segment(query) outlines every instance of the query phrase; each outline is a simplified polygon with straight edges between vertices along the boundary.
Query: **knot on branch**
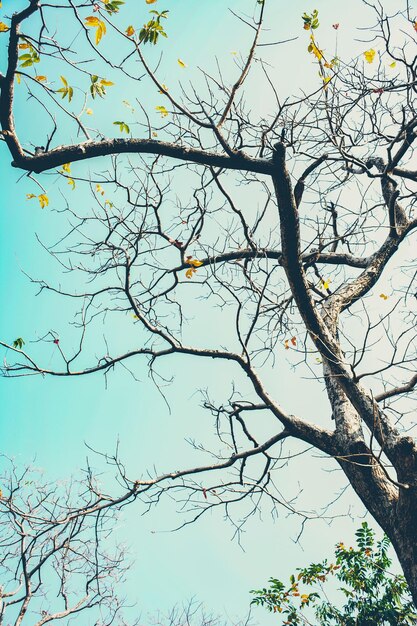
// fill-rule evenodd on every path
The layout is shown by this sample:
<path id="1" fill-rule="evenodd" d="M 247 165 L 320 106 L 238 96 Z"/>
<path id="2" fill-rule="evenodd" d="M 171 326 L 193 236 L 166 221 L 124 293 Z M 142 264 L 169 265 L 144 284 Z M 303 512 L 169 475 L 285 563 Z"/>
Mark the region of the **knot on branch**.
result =
<path id="1" fill-rule="evenodd" d="M 276 163 L 282 163 L 285 159 L 286 150 L 285 146 L 283 142 L 278 142 L 274 145 L 273 150 L 273 162 Z"/>
<path id="2" fill-rule="evenodd" d="M 345 461 L 353 464 L 359 466 L 366 468 L 373 465 L 373 460 L 371 452 L 369 448 L 363 440 L 355 440 L 349 447 L 349 454 L 345 456 Z"/>
<path id="3" fill-rule="evenodd" d="M 382 173 L 385 169 L 385 165 L 384 160 L 380 157 L 370 157 L 366 162 L 366 167 L 369 169 L 373 168 L 371 167 L 376 167 L 379 172 Z"/>
<path id="4" fill-rule="evenodd" d="M 401 436 L 395 446 L 398 468 L 397 470 L 403 480 L 407 479 L 407 482 L 417 482 L 417 447 L 413 438 L 409 436 Z"/>

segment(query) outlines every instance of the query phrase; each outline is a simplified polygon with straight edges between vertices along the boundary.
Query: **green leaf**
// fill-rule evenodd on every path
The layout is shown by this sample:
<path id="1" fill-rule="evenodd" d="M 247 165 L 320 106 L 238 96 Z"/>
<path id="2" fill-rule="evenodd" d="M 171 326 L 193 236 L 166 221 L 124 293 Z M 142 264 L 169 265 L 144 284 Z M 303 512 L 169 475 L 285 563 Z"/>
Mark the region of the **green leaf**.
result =
<path id="1" fill-rule="evenodd" d="M 105 4 L 104 9 L 110 14 L 116 13 L 118 12 L 121 5 L 125 4 L 126 3 L 122 0 L 112 0 L 112 1 Z"/>
<path id="2" fill-rule="evenodd" d="M 168 10 L 160 12 L 151 9 L 150 14 L 157 16 L 148 21 L 139 32 L 139 42 L 145 44 L 147 43 L 156 44 L 160 35 L 166 38 L 168 37 L 163 27 L 160 22 L 161 19 L 167 19 L 168 15 Z"/>
<path id="3" fill-rule="evenodd" d="M 29 67 L 35 63 L 39 63 L 40 61 L 40 57 L 37 51 L 34 49 L 32 45 L 25 40 L 27 44 L 29 47 L 29 52 L 27 52 L 23 54 L 18 57 L 19 61 L 21 61 L 21 67 Z"/>
<path id="4" fill-rule="evenodd" d="M 22 350 L 22 349 L 25 344 L 24 340 L 20 337 L 19 337 L 13 341 L 13 347 L 17 349 Z"/>
<path id="5" fill-rule="evenodd" d="M 130 128 L 129 127 L 125 122 L 121 121 L 116 121 L 112 124 L 119 126 L 120 131 L 123 132 L 129 133 L 130 132 Z"/>
<path id="6" fill-rule="evenodd" d="M 73 89 L 68 83 L 67 79 L 63 76 L 61 74 L 60 78 L 64 86 L 57 90 L 56 91 L 55 93 L 60 93 L 62 94 L 61 98 L 63 99 L 67 97 L 69 102 L 71 102 L 73 95 Z"/>

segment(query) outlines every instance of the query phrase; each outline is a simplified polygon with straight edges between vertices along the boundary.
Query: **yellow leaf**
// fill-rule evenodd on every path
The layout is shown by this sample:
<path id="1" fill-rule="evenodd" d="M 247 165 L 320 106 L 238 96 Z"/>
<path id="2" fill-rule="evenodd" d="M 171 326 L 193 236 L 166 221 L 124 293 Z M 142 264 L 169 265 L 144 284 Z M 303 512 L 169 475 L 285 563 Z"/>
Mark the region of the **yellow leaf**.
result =
<path id="1" fill-rule="evenodd" d="M 26 194 L 26 198 L 29 199 L 35 198 L 36 196 L 35 194 L 29 193 L 31 194 Z"/>
<path id="2" fill-rule="evenodd" d="M 103 197 L 104 195 L 104 190 L 100 184 L 97 184 L 96 187 L 96 193 L 100 193 Z"/>
<path id="3" fill-rule="evenodd" d="M 238 55 L 237 54 L 237 51 L 231 51 L 231 53 L 230 54 L 234 56 Z"/>
<path id="4" fill-rule="evenodd" d="M 74 179 L 70 178 L 68 178 L 68 185 L 72 186 L 73 191 L 75 188 L 75 183 Z"/>
<path id="5" fill-rule="evenodd" d="M 164 93 L 169 91 L 167 86 L 163 83 L 162 82 L 161 87 L 163 89 L 159 90 L 159 93 L 164 94 Z"/>
<path id="6" fill-rule="evenodd" d="M 88 16 L 85 20 L 85 25 L 90 28 L 95 28 L 96 30 L 95 42 L 97 46 L 105 33 L 106 35 L 106 26 L 105 22 L 94 16 Z"/>
<path id="7" fill-rule="evenodd" d="M 21 74 L 17 72 L 16 73 L 15 75 L 17 83 L 20 84 L 21 84 Z"/>
<path id="8" fill-rule="evenodd" d="M 5 23 L 1 22 L 0 23 L 0 32 L 6 32 L 10 30 L 8 26 Z"/>
<path id="9" fill-rule="evenodd" d="M 395 68 L 396 67 L 396 63 L 395 61 L 389 64 L 390 69 L 391 68 Z"/>
<path id="10" fill-rule="evenodd" d="M 29 49 L 30 47 L 31 46 L 27 43 L 21 43 L 23 44 L 19 44 L 18 47 L 20 49 Z"/>
<path id="11" fill-rule="evenodd" d="M 369 50 L 364 52 L 363 54 L 366 61 L 371 64 L 374 60 L 376 53 L 377 52 L 373 49 L 369 49 Z"/>
<path id="12" fill-rule="evenodd" d="M 167 117 L 169 113 L 168 112 L 166 108 L 167 107 L 160 105 L 162 106 L 157 106 L 155 107 L 156 111 L 158 111 L 161 115 L 161 117 Z"/>
<path id="13" fill-rule="evenodd" d="M 323 55 L 321 50 L 314 44 L 313 47 L 312 51 L 313 53 L 319 61 L 323 58 Z"/>
<path id="14" fill-rule="evenodd" d="M 45 194 L 40 194 L 38 197 L 39 202 L 42 209 L 49 205 L 49 199 L 47 195 Z"/>
<path id="15" fill-rule="evenodd" d="M 183 68 L 186 68 L 187 66 L 185 62 L 179 58 L 177 61 L 179 66 Z"/>
<path id="16" fill-rule="evenodd" d="M 101 79 L 100 81 L 101 85 L 106 86 L 113 86 L 114 84 L 113 82 L 105 79 Z"/>
<path id="17" fill-rule="evenodd" d="M 47 77 L 43 75 L 39 75 L 35 77 L 35 80 L 39 82 L 45 82 L 47 81 Z"/>
<path id="18" fill-rule="evenodd" d="M 323 58 L 323 54 L 322 52 L 317 46 L 315 42 L 314 37 L 312 34 L 310 37 L 310 43 L 308 47 L 308 52 L 312 53 L 317 59 L 319 62 Z"/>
<path id="19" fill-rule="evenodd" d="M 62 170 L 67 173 L 70 173 L 71 171 L 71 164 L 69 163 L 67 163 L 62 166 Z"/>
<path id="20" fill-rule="evenodd" d="M 197 259 L 193 259 L 189 255 L 186 259 L 186 263 L 191 266 L 186 272 L 186 276 L 187 278 L 191 278 L 196 271 L 196 267 L 197 268 L 203 265 L 203 262 Z"/>
<path id="21" fill-rule="evenodd" d="M 85 17 L 85 22 L 88 27 L 98 27 L 100 23 L 100 19 L 94 16 L 90 16 L 86 18 Z"/>
<path id="22" fill-rule="evenodd" d="M 129 25 L 125 32 L 126 32 L 126 35 L 130 37 L 134 35 L 135 31 L 134 27 L 131 25 Z"/>
<path id="23" fill-rule="evenodd" d="M 95 41 L 96 45 L 98 45 L 103 36 L 106 32 L 106 27 L 104 23 L 105 22 L 101 22 L 99 27 L 96 30 L 96 34 Z"/>
<path id="24" fill-rule="evenodd" d="M 158 0 L 146 0 L 146 4 L 152 4 L 156 2 Z"/>
<path id="25" fill-rule="evenodd" d="M 389 296 L 383 293 L 381 293 L 379 297 L 384 300 L 386 301 L 387 300 Z"/>
<path id="26" fill-rule="evenodd" d="M 91 108 L 87 108 L 85 112 L 86 112 L 87 115 L 91 115 L 93 114 L 93 110 Z"/>
<path id="27" fill-rule="evenodd" d="M 289 350 L 290 348 L 289 341 L 287 338 L 284 342 L 284 346 L 286 350 Z"/>

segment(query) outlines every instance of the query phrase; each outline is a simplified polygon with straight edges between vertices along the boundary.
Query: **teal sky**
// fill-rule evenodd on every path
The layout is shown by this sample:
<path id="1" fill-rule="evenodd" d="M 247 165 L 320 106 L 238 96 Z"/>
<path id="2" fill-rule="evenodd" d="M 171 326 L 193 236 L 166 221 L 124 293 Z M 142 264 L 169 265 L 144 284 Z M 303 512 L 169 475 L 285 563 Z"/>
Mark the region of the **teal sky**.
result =
<path id="1" fill-rule="evenodd" d="M 162 371 L 176 380 L 165 390 L 172 412 L 149 379 L 145 363 L 135 361 L 134 370 L 139 383 L 121 368 L 108 376 L 107 388 L 101 375 L 70 379 L 31 377 L 0 380 L 2 451 L 23 465 L 31 462 L 53 480 L 78 473 L 88 453 L 85 443 L 104 451 L 112 451 L 119 438 L 121 455 L 132 476 L 154 465 L 164 472 L 200 462 L 185 440 L 213 441 L 211 417 L 200 408 L 201 401 L 195 389 L 208 388 L 216 398 L 228 397 L 234 373 L 207 363 L 199 364 L 175 357 L 162 365 Z M 346 513 L 359 516 L 364 512 L 350 489 L 335 508 L 337 516 L 330 525 L 323 520 L 313 520 L 307 526 L 299 544 L 294 543 L 300 522 L 281 508 L 274 517 L 268 507 L 248 522 L 239 545 L 233 538 L 233 527 L 225 521 L 221 510 L 178 532 L 167 532 L 183 521 L 176 504 L 165 502 L 144 517 L 140 502 L 131 506 L 119 526 L 119 536 L 129 544 L 135 563 L 124 592 L 137 604 L 144 616 L 195 596 L 211 610 L 231 617 L 244 616 L 250 604 L 249 590 L 266 582 L 269 576 L 286 577 L 293 569 L 330 553 L 337 540 L 351 541 L 360 517 L 353 521 Z M 2 192 L 0 196 L 0 277 L 2 304 L 0 311 L 0 337 L 7 342 L 21 335 L 28 344 L 52 328 L 60 335 L 61 345 L 71 348 L 75 331 L 68 326 L 73 314 L 72 303 L 39 291 L 26 275 L 64 283 L 68 280 L 38 242 L 55 242 L 66 227 L 61 192 L 78 206 L 91 206 L 91 195 L 85 184 L 70 192 L 54 173 L 38 177 L 50 196 L 50 207 L 42 211 L 36 201 L 26 201 L 26 193 L 37 193 L 35 184 L 10 166 L 11 159 L 4 145 L 0 145 Z M 253 0 L 158 0 L 158 7 L 171 9 L 160 79 L 176 89 L 178 80 L 198 82 L 197 67 L 214 68 L 215 57 L 223 64 L 226 78 L 237 76 L 232 51 L 245 52 L 249 44 L 248 32 L 225 8 L 251 13 Z M 277 40 L 298 36 L 297 42 L 265 49 L 273 78 L 284 94 L 306 89 L 317 80 L 317 71 L 306 51 L 307 42 L 299 15 L 318 7 L 321 17 L 321 41 L 332 50 L 335 34 L 330 25 L 339 22 L 339 54 L 348 57 L 366 49 L 366 33 L 354 30 L 371 22 L 368 11 L 359 0 L 347 4 L 328 0 L 286 2 L 269 0 L 266 39 Z M 333 464 L 316 453 L 304 455 L 278 478 L 284 497 L 290 498 L 301 490 L 302 509 L 318 510 L 346 484 Z M 299 379 L 299 372 L 284 362 L 273 381 L 274 391 L 289 411 L 312 419 L 329 414 L 321 389 Z M 137 97 L 153 113 L 159 96 L 140 83 L 136 86 L 116 84 L 105 100 L 92 103 L 95 118 L 111 133 L 115 132 L 111 122 L 123 115 L 126 122 L 133 124 L 123 100 L 133 103 Z M 17 86 L 16 115 L 21 136 L 35 144 L 43 142 L 45 117 L 32 103 L 21 97 Z M 140 25 L 147 15 L 142 0 L 128 0 L 119 17 L 126 24 Z M 208 338 L 223 331 L 199 302 L 194 309 Z M 254 110 L 268 106 L 267 97 L 254 78 L 251 84 Z M 130 341 L 133 323 L 124 320 L 114 334 L 123 344 Z M 42 353 L 45 366 L 60 366 L 56 349 L 49 346 Z M 102 163 L 85 163 L 72 169 L 77 177 L 99 170 Z M 24 2 L 3 1 L 3 10 L 6 14 Z M 272 624 L 274 620 L 260 611 L 253 616 L 261 623 Z M 92 349 L 102 341 L 98 327 L 89 342 Z M 49 74 L 55 70 L 48 60 L 38 73 Z M 0 39 L 0 66 L 4 67 L 4 39 Z M 181 70 L 175 60 L 182 58 L 188 67 Z M 293 443 L 290 450 L 301 449 Z"/>

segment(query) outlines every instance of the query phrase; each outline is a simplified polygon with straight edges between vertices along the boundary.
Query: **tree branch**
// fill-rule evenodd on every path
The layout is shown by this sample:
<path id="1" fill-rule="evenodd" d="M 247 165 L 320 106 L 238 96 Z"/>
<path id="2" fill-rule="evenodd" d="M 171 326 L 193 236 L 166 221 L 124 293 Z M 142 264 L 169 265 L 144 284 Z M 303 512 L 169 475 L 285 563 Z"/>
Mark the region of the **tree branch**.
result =
<path id="1" fill-rule="evenodd" d="M 391 389 L 375 396 L 375 401 L 379 402 L 401 394 L 406 394 L 410 392 L 414 389 L 417 384 L 417 374 L 415 374 L 410 380 L 409 382 L 401 386 L 398 386 Z"/>
<path id="2" fill-rule="evenodd" d="M 171 143 L 147 139 L 126 139 L 117 138 L 98 141 L 89 141 L 74 145 L 62 146 L 41 154 L 27 157 L 20 152 L 18 154 L 12 153 L 14 157 L 13 166 L 24 170 L 39 173 L 58 167 L 70 162 L 72 163 L 98 157 L 116 154 L 147 154 L 165 156 L 187 162 L 233 170 L 238 170 L 267 175 L 272 173 L 272 163 L 264 159 L 252 158 L 242 153 L 237 153 L 233 156 L 188 147 L 184 147 Z"/>

